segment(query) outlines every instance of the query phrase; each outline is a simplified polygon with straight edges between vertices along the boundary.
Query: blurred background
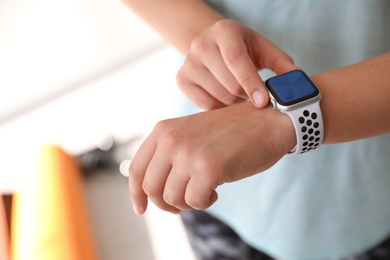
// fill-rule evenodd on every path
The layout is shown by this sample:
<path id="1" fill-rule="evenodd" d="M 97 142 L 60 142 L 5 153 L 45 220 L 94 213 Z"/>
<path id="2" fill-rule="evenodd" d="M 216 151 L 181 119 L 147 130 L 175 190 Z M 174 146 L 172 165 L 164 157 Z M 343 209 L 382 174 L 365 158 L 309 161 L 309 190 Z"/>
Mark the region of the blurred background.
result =
<path id="1" fill-rule="evenodd" d="M 10 194 L 29 188 L 33 184 L 35 155 L 38 148 L 47 144 L 54 144 L 73 156 L 77 156 L 95 148 L 97 143 L 109 135 L 118 141 L 134 140 L 126 149 L 129 159 L 133 155 L 142 140 L 159 120 L 169 117 L 175 87 L 175 76 L 179 61 L 178 53 L 169 46 L 147 25 L 141 20 L 120 0 L 0 0 L 0 193 Z M 174 216 L 151 207 L 144 217 L 134 216 L 128 194 L 127 179 L 116 169 L 97 170 L 83 177 L 83 183 L 92 232 L 100 259 L 193 259 L 188 243 L 178 216 Z"/>

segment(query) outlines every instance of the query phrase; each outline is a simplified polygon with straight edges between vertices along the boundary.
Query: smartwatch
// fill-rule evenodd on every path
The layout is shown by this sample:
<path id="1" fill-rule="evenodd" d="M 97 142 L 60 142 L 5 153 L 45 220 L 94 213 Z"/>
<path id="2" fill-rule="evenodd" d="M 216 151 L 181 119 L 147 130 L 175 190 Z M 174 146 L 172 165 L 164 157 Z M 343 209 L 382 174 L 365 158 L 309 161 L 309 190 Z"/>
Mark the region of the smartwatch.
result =
<path id="1" fill-rule="evenodd" d="M 292 121 L 296 132 L 297 144 L 288 154 L 296 155 L 316 149 L 322 144 L 324 133 L 324 129 L 322 115 L 320 107 L 321 94 L 320 91 L 305 73 L 300 70 L 295 70 L 269 78 L 265 83 L 269 93 L 270 99 L 274 109 L 276 109 L 283 113 L 288 114 Z"/>

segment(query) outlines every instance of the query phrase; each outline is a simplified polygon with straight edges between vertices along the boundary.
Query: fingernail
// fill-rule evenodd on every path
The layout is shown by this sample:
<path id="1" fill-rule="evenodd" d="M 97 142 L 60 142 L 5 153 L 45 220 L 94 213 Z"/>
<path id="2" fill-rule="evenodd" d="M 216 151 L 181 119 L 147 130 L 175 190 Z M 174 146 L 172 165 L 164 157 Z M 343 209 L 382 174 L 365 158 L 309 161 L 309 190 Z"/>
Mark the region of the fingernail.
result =
<path id="1" fill-rule="evenodd" d="M 257 90 L 253 93 L 252 98 L 254 103 L 256 107 L 261 107 L 263 106 L 265 102 L 265 98 L 263 93 L 259 90 Z"/>
<path id="2" fill-rule="evenodd" d="M 139 215 L 143 214 L 143 210 L 139 207 L 135 205 L 133 205 L 133 210 L 136 215 Z"/>
<path id="3" fill-rule="evenodd" d="M 177 215 L 181 213 L 181 210 L 174 210 L 170 213 Z"/>

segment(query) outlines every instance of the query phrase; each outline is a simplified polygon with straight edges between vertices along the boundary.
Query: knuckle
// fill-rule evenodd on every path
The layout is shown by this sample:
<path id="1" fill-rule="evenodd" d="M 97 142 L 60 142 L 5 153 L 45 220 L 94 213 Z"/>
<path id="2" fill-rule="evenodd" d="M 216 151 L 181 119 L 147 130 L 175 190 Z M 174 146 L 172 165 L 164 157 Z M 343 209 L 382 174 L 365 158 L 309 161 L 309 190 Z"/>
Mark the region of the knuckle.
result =
<path id="1" fill-rule="evenodd" d="M 243 94 L 243 89 L 241 85 L 236 79 L 232 79 L 228 84 L 226 88 L 232 94 L 236 96 L 239 96 Z"/>
<path id="2" fill-rule="evenodd" d="M 218 170 L 219 166 L 218 160 L 215 160 L 211 157 L 205 156 L 207 155 L 201 155 L 203 156 L 199 156 L 199 157 L 195 163 L 194 168 L 195 168 L 195 172 L 198 176 L 203 177 L 201 176 L 209 177 L 216 173 Z"/>
<path id="3" fill-rule="evenodd" d="M 178 146 L 176 150 L 175 160 L 182 163 L 184 166 L 185 164 L 187 171 L 188 169 L 189 174 L 185 173 L 185 175 L 191 177 L 190 171 L 191 172 L 195 172 L 191 170 L 194 168 L 193 165 L 194 162 L 199 155 L 199 151 L 198 149 L 194 147 L 193 142 L 191 142 Z M 174 190 L 176 189 L 171 189 Z"/>
<path id="4" fill-rule="evenodd" d="M 163 199 L 167 204 L 172 206 L 175 207 L 179 207 L 181 204 L 180 199 L 176 196 L 175 195 L 168 192 L 164 191 L 163 195 Z"/>
<path id="5" fill-rule="evenodd" d="M 207 40 L 205 36 L 201 35 L 193 40 L 192 41 L 190 45 L 190 52 L 199 53 L 203 53 L 207 52 L 210 48 L 209 46 L 209 42 Z"/>
<path id="6" fill-rule="evenodd" d="M 202 158 L 198 158 L 193 167 L 194 171 L 193 172 L 197 175 L 197 179 L 201 180 L 202 182 L 212 184 L 211 186 L 217 186 L 219 182 L 218 180 L 224 179 L 223 178 L 224 174 L 227 172 L 229 165 L 217 156 L 199 156 Z"/>
<path id="7" fill-rule="evenodd" d="M 241 83 L 242 86 L 248 86 L 252 83 L 251 82 L 255 80 L 254 76 L 252 74 L 248 73 L 244 73 L 240 75 L 240 79 L 239 79 Z"/>
<path id="8" fill-rule="evenodd" d="M 129 178 L 129 182 L 132 183 L 138 183 L 142 182 L 142 176 L 137 169 L 134 163 L 131 163 L 128 170 Z"/>
<path id="9" fill-rule="evenodd" d="M 228 67 L 231 66 L 233 66 L 238 63 L 239 60 L 241 60 L 244 54 L 239 48 L 232 46 L 231 47 L 227 47 L 225 51 L 224 50 L 225 61 Z"/>
<path id="10" fill-rule="evenodd" d="M 181 133 L 181 129 L 176 129 L 178 130 L 171 131 L 166 133 L 161 139 L 158 150 L 159 149 L 165 153 L 169 153 L 172 157 L 177 157 L 184 153 L 188 144 L 188 138 L 186 137 L 186 133 Z"/>
<path id="11" fill-rule="evenodd" d="M 154 127 L 153 132 L 156 132 L 161 135 L 162 134 L 166 132 L 169 132 L 169 130 L 171 127 L 171 121 L 170 119 L 166 119 L 166 120 L 159 121 Z"/>
<path id="12" fill-rule="evenodd" d="M 171 194 L 170 194 L 166 191 L 164 191 L 163 196 L 163 200 L 168 204 L 173 206 L 174 204 L 174 199 L 173 199 Z"/>
<path id="13" fill-rule="evenodd" d="M 142 184 L 142 189 L 144 190 L 145 194 L 147 194 L 149 196 L 153 194 L 153 191 L 150 187 L 150 186 L 147 181 L 143 181 Z"/>
<path id="14" fill-rule="evenodd" d="M 202 109 L 207 110 L 205 111 L 213 110 L 223 107 L 223 105 L 219 102 L 213 99 L 207 99 L 209 100 L 204 100 L 200 105 Z"/>
<path id="15" fill-rule="evenodd" d="M 185 201 L 186 205 L 187 205 L 193 209 L 199 210 L 203 210 L 207 209 L 210 205 L 210 199 L 209 197 L 205 198 L 197 195 L 195 196 L 187 196 L 185 197 Z"/>
<path id="16" fill-rule="evenodd" d="M 231 105 L 237 103 L 240 98 L 236 95 L 228 94 L 223 97 L 222 102 L 227 105 Z"/>
<path id="17" fill-rule="evenodd" d="M 188 198 L 186 201 L 187 204 L 193 208 L 199 210 L 203 210 L 207 208 L 208 206 L 208 204 L 199 200 L 200 199 L 194 198 Z"/>
<path id="18" fill-rule="evenodd" d="M 149 185 L 149 183 L 145 181 L 144 181 L 142 185 L 142 187 L 145 193 L 150 199 L 155 200 L 160 196 L 158 195 L 160 195 L 158 190 L 151 185 Z"/>
<path id="19" fill-rule="evenodd" d="M 166 151 L 171 151 L 171 148 L 176 147 L 180 144 L 180 140 L 181 140 L 180 134 L 176 131 L 172 131 L 168 133 L 164 136 L 164 138 L 161 144 L 163 149 Z"/>
<path id="20" fill-rule="evenodd" d="M 191 79 L 191 75 L 195 72 L 193 71 L 197 71 L 197 66 L 195 62 L 194 61 L 186 60 L 176 75 L 176 82 L 181 89 L 184 88 L 189 88 L 187 87 L 193 85 L 193 83 Z"/>
<path id="21" fill-rule="evenodd" d="M 234 24 L 235 24 L 232 20 L 228 19 L 223 19 L 214 23 L 214 24 L 212 28 L 215 32 L 223 32 L 231 29 Z"/>
<path id="22" fill-rule="evenodd" d="M 192 180 L 198 183 L 202 183 L 202 186 L 209 187 L 214 189 L 218 186 L 218 182 L 219 176 L 223 173 L 222 169 L 223 169 L 222 165 L 216 156 L 208 156 L 204 155 L 197 159 L 190 168 L 192 173 Z M 209 207 L 210 205 L 209 197 L 207 197 L 207 194 L 193 193 L 187 192 L 184 197 L 185 203 L 195 209 L 199 210 L 203 210 Z M 204 191 L 207 192 L 207 190 Z"/>
<path id="23" fill-rule="evenodd" d="M 181 75 L 177 75 L 176 79 L 177 85 L 182 92 L 189 98 L 191 98 L 188 93 L 191 93 L 191 89 L 195 87 L 195 85 L 194 83 L 189 81 Z"/>
<path id="24" fill-rule="evenodd" d="M 179 86 L 180 87 L 185 84 L 186 84 L 187 80 L 186 82 L 186 76 L 184 75 L 183 68 L 181 68 L 176 75 L 176 82 Z"/>
<path id="25" fill-rule="evenodd" d="M 206 209 L 209 205 L 208 206 L 208 202 L 200 200 L 198 197 L 190 196 L 189 196 L 185 198 L 185 200 L 186 204 L 193 208 L 198 210 L 202 210 Z"/>
<path id="26" fill-rule="evenodd" d="M 189 54 L 183 63 L 180 69 L 178 74 L 180 74 L 184 75 L 188 74 L 192 72 L 192 70 L 196 69 L 198 62 L 195 55 L 193 55 Z"/>
<path id="27" fill-rule="evenodd" d="M 180 120 L 174 119 L 168 119 L 160 121 L 156 125 L 154 131 L 158 136 L 159 140 L 158 141 L 158 145 L 157 149 L 164 152 L 169 152 L 167 153 L 174 152 L 176 155 L 180 151 L 186 148 L 186 146 L 188 143 L 188 132 L 183 131 L 182 125 L 186 125 L 185 119 Z"/>
<path id="28" fill-rule="evenodd" d="M 294 62 L 293 58 L 289 55 L 285 54 L 287 55 L 286 59 L 293 63 L 294 63 Z"/>
<path id="29" fill-rule="evenodd" d="M 284 59 L 278 58 L 274 58 L 271 62 L 272 69 L 273 68 L 275 68 L 280 67 L 278 66 L 284 62 Z"/>

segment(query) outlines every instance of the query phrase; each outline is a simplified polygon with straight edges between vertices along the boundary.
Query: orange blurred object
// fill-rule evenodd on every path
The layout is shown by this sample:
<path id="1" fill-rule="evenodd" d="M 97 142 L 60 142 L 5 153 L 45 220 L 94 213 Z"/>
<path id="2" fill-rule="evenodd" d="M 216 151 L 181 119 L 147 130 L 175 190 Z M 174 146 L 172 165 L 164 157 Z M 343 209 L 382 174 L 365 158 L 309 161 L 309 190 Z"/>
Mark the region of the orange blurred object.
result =
<path id="1" fill-rule="evenodd" d="M 7 221 L 7 216 L 3 199 L 2 195 L 0 193 L 0 260 L 9 260 L 9 233 Z"/>
<path id="2" fill-rule="evenodd" d="M 14 195 L 12 209 L 11 234 L 11 259 L 16 260 L 89 260 L 99 259 L 93 238 L 83 187 L 83 182 L 80 168 L 76 160 L 57 146 L 48 145 L 39 150 L 37 161 L 37 166 L 33 177 L 26 187 Z"/>

